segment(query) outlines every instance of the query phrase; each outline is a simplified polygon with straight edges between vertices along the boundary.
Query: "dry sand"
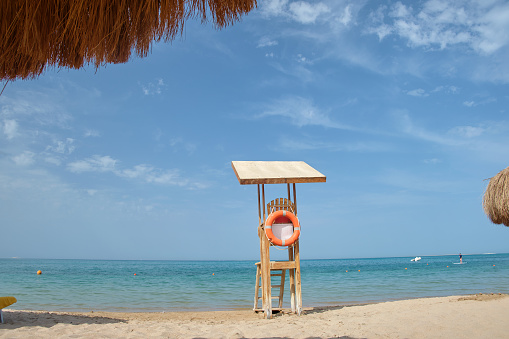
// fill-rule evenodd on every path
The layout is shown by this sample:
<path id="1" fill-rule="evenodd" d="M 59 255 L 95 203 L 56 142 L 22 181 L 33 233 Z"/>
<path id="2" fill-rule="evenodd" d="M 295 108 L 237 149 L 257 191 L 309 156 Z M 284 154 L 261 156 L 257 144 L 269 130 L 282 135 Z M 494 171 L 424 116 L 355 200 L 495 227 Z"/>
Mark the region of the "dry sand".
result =
<path id="1" fill-rule="evenodd" d="M 163 338 L 329 338 L 333 337 L 348 338 L 509 338 L 509 295 L 494 294 L 417 299 L 362 305 L 316 308 L 308 308 L 300 317 L 293 314 L 279 314 L 268 320 L 251 311 L 143 313 L 121 313 L 99 312 L 82 313 L 4 310 L 5 324 L 0 324 L 0 338 L 144 338 L 148 337 Z"/>

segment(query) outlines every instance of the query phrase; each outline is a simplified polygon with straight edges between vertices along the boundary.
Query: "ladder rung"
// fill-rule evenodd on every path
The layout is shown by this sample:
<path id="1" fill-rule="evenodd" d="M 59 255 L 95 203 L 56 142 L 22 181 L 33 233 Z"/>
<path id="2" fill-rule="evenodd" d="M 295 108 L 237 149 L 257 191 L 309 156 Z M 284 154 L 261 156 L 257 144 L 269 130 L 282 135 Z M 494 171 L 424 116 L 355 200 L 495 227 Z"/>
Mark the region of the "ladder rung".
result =
<path id="1" fill-rule="evenodd" d="M 271 296 L 271 299 L 279 299 L 279 296 Z M 259 300 L 263 298 L 262 297 L 258 297 Z"/>
<path id="2" fill-rule="evenodd" d="M 271 285 L 271 288 L 280 288 L 283 286 L 281 285 Z M 258 289 L 262 288 L 262 286 L 258 286 Z"/>

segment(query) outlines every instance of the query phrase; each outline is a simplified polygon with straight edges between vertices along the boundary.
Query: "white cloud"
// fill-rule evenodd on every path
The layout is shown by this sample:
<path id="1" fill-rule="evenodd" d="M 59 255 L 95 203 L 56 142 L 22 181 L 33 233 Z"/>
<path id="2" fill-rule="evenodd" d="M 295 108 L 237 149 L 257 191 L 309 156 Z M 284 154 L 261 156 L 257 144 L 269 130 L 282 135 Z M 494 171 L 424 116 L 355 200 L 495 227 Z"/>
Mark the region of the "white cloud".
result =
<path id="1" fill-rule="evenodd" d="M 406 91 L 407 94 L 412 96 L 419 97 L 427 97 L 431 95 L 432 94 L 434 94 L 442 92 L 448 93 L 455 94 L 458 92 L 458 88 L 454 86 L 437 86 L 437 87 L 430 91 L 429 92 L 424 89 L 420 88 L 412 90 Z"/>
<path id="2" fill-rule="evenodd" d="M 498 123 L 484 124 L 481 126 L 455 126 L 444 132 L 434 132 L 415 124 L 407 113 L 398 112 L 396 113 L 403 132 L 410 137 L 446 146 L 452 146 L 467 147 L 470 149 L 475 149 L 479 147 L 479 142 L 487 142 L 490 135 L 505 134 L 507 130 L 506 124 Z"/>
<path id="3" fill-rule="evenodd" d="M 330 10 L 328 6 L 322 2 L 316 3 L 311 3 L 303 1 L 297 1 L 289 4 L 289 0 L 271 0 L 263 2 L 260 10 L 262 14 L 267 17 L 280 16 L 288 18 L 302 24 L 314 24 L 320 15 L 330 12 Z M 347 16 L 343 21 L 349 21 Z"/>
<path id="4" fill-rule="evenodd" d="M 368 18 L 370 22 L 371 20 L 372 26 L 365 28 L 368 33 L 376 34 L 381 42 L 385 37 L 393 32 L 393 28 L 389 25 L 384 23 L 385 16 L 385 12 L 387 8 L 384 4 L 375 10 L 370 13 Z"/>
<path id="5" fill-rule="evenodd" d="M 448 46 L 463 44 L 483 54 L 492 54 L 509 43 L 509 37 L 506 33 L 509 29 L 509 4 L 505 2 L 495 1 L 485 5 L 471 1 L 459 1 L 451 2 L 435 0 L 426 1 L 419 9 L 419 4 L 414 3 L 415 8 L 398 2 L 389 8 L 381 6 L 370 14 L 372 25 L 367 32 L 377 34 L 380 40 L 392 33 L 406 39 L 410 47 L 423 47 L 444 49 Z"/>
<path id="6" fill-rule="evenodd" d="M 423 163 L 428 164 L 437 164 L 442 162 L 441 160 L 436 158 L 431 158 L 433 159 L 427 159 L 423 160 Z"/>
<path id="7" fill-rule="evenodd" d="M 155 168 L 152 166 L 144 164 L 140 164 L 142 165 L 137 165 L 130 169 L 119 170 L 115 171 L 115 174 L 121 177 L 132 179 L 137 179 L 148 183 L 152 183 L 166 185 L 171 185 L 186 186 L 189 182 L 188 180 L 181 177 L 177 169 L 167 170 L 163 170 Z"/>
<path id="8" fill-rule="evenodd" d="M 426 90 L 420 88 L 418 89 L 412 90 L 407 92 L 408 95 L 419 97 L 426 97 L 430 95 L 424 91 Z"/>
<path id="9" fill-rule="evenodd" d="M 346 129 L 352 129 L 348 126 L 334 122 L 329 118 L 328 114 L 321 109 L 315 106 L 311 100 L 297 96 L 291 96 L 276 100 L 262 113 L 257 117 L 278 116 L 288 118 L 291 123 L 300 127 L 314 125 L 333 128 Z"/>
<path id="10" fill-rule="evenodd" d="M 475 27 L 475 29 L 479 34 L 481 38 L 475 41 L 477 49 L 486 53 L 487 54 L 491 54 L 507 44 L 509 40 L 509 37 L 507 33 L 509 29 L 509 4 L 506 2 L 503 3 L 492 8 L 480 18 L 478 23 Z"/>
<path id="11" fill-rule="evenodd" d="M 285 9 L 288 3 L 288 0 L 268 0 L 263 2 L 262 2 L 260 11 L 263 15 L 268 16 L 279 16 L 284 14 L 285 13 Z"/>
<path id="12" fill-rule="evenodd" d="M 164 83 L 163 79 L 159 78 L 161 79 L 156 79 L 156 81 L 154 82 L 150 82 L 146 84 L 141 84 L 143 94 L 146 95 L 158 95 L 162 93 L 162 91 L 166 85 Z"/>
<path id="13" fill-rule="evenodd" d="M 187 185 L 188 181 L 181 178 L 177 170 L 168 170 L 159 173 L 155 171 L 146 176 L 145 180 L 150 183 L 154 183 L 168 185 L 177 185 L 182 186 Z"/>
<path id="14" fill-rule="evenodd" d="M 439 86 L 437 87 L 430 92 L 433 93 L 442 92 L 444 91 L 448 93 L 452 93 L 454 94 L 459 92 L 459 88 L 455 86 Z"/>
<path id="15" fill-rule="evenodd" d="M 87 189 L 86 191 L 88 195 L 93 196 L 98 192 L 98 190 L 92 189 Z"/>
<path id="16" fill-rule="evenodd" d="M 87 159 L 74 162 L 68 164 L 67 166 L 68 170 L 75 173 L 88 172 L 114 172 L 117 161 L 108 156 L 103 156 L 95 155 L 92 157 Z"/>
<path id="17" fill-rule="evenodd" d="M 71 138 L 66 138 L 66 140 L 65 141 L 57 140 L 59 141 L 54 141 L 54 145 L 47 146 L 46 149 L 60 154 L 70 154 L 75 150 L 75 146 L 73 145 L 75 140 Z"/>
<path id="18" fill-rule="evenodd" d="M 118 168 L 118 161 L 108 156 L 103 156 L 95 155 L 93 157 L 70 163 L 66 166 L 68 170 L 75 173 L 92 172 L 108 172 L 122 178 L 150 183 L 165 185 L 187 186 L 190 188 L 204 188 L 208 186 L 198 182 L 192 182 L 188 179 L 181 177 L 178 169 L 162 170 L 146 164 L 135 165 L 133 168 L 122 169 Z"/>
<path id="19" fill-rule="evenodd" d="M 275 68 L 278 71 L 286 75 L 291 76 L 296 78 L 300 81 L 305 83 L 306 82 L 312 81 L 315 79 L 316 75 L 306 67 L 308 65 L 301 63 L 297 62 L 293 63 L 287 63 L 273 63 L 271 66 Z"/>
<path id="20" fill-rule="evenodd" d="M 278 41 L 274 40 L 267 36 L 265 36 L 260 39 L 258 43 L 257 48 L 267 47 L 274 46 L 278 45 Z"/>
<path id="21" fill-rule="evenodd" d="M 352 12 L 351 5 L 349 4 L 344 8 L 343 12 L 338 19 L 338 23 L 339 22 L 345 26 L 347 26 L 351 23 L 353 15 L 352 16 Z"/>
<path id="22" fill-rule="evenodd" d="M 4 134 L 5 134 L 7 139 L 10 140 L 14 138 L 18 135 L 18 124 L 16 120 L 4 120 L 3 129 Z"/>
<path id="23" fill-rule="evenodd" d="M 299 63 L 308 64 L 312 64 L 312 61 L 311 61 L 301 54 L 297 54 L 297 62 Z"/>
<path id="24" fill-rule="evenodd" d="M 473 107 L 482 105 L 486 105 L 497 101 L 497 99 L 493 97 L 487 97 L 482 100 L 478 101 L 471 100 L 469 101 L 465 101 L 464 100 L 463 105 L 469 107 Z"/>
<path id="25" fill-rule="evenodd" d="M 395 114 L 397 118 L 403 132 L 411 137 L 444 145 L 457 145 L 461 143 L 452 138 L 448 138 L 443 136 L 438 133 L 431 132 L 415 124 L 410 117 L 406 112 L 396 112 Z"/>
<path id="26" fill-rule="evenodd" d="M 407 17 L 411 15 L 412 9 L 411 7 L 407 7 L 400 2 L 396 2 L 390 11 L 390 16 L 397 18 L 403 18 Z"/>
<path id="27" fill-rule="evenodd" d="M 21 166 L 28 166 L 34 163 L 35 161 L 35 153 L 28 151 L 26 151 L 21 154 L 17 155 L 12 158 L 16 165 Z"/>
<path id="28" fill-rule="evenodd" d="M 132 179 L 143 177 L 145 177 L 155 170 L 152 166 L 145 165 L 143 164 L 141 165 L 137 165 L 132 169 L 127 169 L 117 172 L 120 176 Z"/>
<path id="29" fill-rule="evenodd" d="M 324 4 L 322 2 L 318 3 L 311 4 L 307 2 L 301 1 L 291 3 L 289 7 L 289 11 L 294 19 L 295 20 L 303 24 L 310 24 L 315 23 L 316 20 L 321 14 L 330 12 L 330 9 Z"/>
<path id="30" fill-rule="evenodd" d="M 279 151 L 284 150 L 295 150 L 299 151 L 320 150 L 326 150 L 334 152 L 359 152 L 363 153 L 370 152 L 384 152 L 388 151 L 392 148 L 384 143 L 376 142 L 349 142 L 339 143 L 327 141 L 305 140 L 301 138 L 297 139 L 288 137 L 281 137 L 275 150 Z"/>
<path id="31" fill-rule="evenodd" d="M 485 132 L 485 129 L 480 127 L 466 126 L 458 126 L 453 128 L 449 131 L 449 135 L 450 134 L 465 138 L 472 138 L 480 136 Z"/>
<path id="32" fill-rule="evenodd" d="M 46 156 L 44 159 L 45 162 L 58 166 L 60 166 L 62 162 L 62 160 L 58 157 L 50 156 Z"/>
<path id="33" fill-rule="evenodd" d="M 96 137 L 100 136 L 100 133 L 98 131 L 94 130 L 86 130 L 84 134 L 84 137 Z"/>
<path id="34" fill-rule="evenodd" d="M 48 126 L 56 126 L 62 128 L 68 128 L 68 124 L 71 119 L 71 115 L 66 112 L 61 103 L 64 99 L 61 98 L 62 94 L 59 92 L 49 90 L 48 92 L 43 92 L 27 91 L 20 93 L 15 93 L 9 97 L 2 98 L 2 103 L 0 116 L 7 118 L 16 117 L 16 121 L 20 121 L 25 124 L 36 125 L 45 127 Z"/>

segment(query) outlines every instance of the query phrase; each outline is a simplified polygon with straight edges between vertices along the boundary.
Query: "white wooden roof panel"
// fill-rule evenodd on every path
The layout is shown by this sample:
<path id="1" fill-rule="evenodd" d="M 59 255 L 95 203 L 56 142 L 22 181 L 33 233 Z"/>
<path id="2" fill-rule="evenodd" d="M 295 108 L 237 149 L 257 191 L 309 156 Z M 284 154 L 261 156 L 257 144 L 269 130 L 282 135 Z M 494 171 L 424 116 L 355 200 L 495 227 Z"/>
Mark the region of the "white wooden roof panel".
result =
<path id="1" fill-rule="evenodd" d="M 248 184 L 269 184 L 292 183 L 302 183 L 325 182 L 327 177 L 303 161 L 232 161 L 232 167 L 241 185 Z"/>

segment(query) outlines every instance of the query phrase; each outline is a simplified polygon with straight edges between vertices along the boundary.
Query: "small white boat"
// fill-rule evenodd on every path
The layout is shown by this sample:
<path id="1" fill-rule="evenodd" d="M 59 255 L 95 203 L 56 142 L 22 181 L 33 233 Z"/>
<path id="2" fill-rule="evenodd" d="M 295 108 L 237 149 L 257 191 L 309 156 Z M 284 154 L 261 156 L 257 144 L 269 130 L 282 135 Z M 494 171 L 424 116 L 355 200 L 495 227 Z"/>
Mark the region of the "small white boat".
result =
<path id="1" fill-rule="evenodd" d="M 411 261 L 415 261 L 416 262 L 422 259 L 421 257 L 416 257 L 413 259 L 411 259 Z"/>

